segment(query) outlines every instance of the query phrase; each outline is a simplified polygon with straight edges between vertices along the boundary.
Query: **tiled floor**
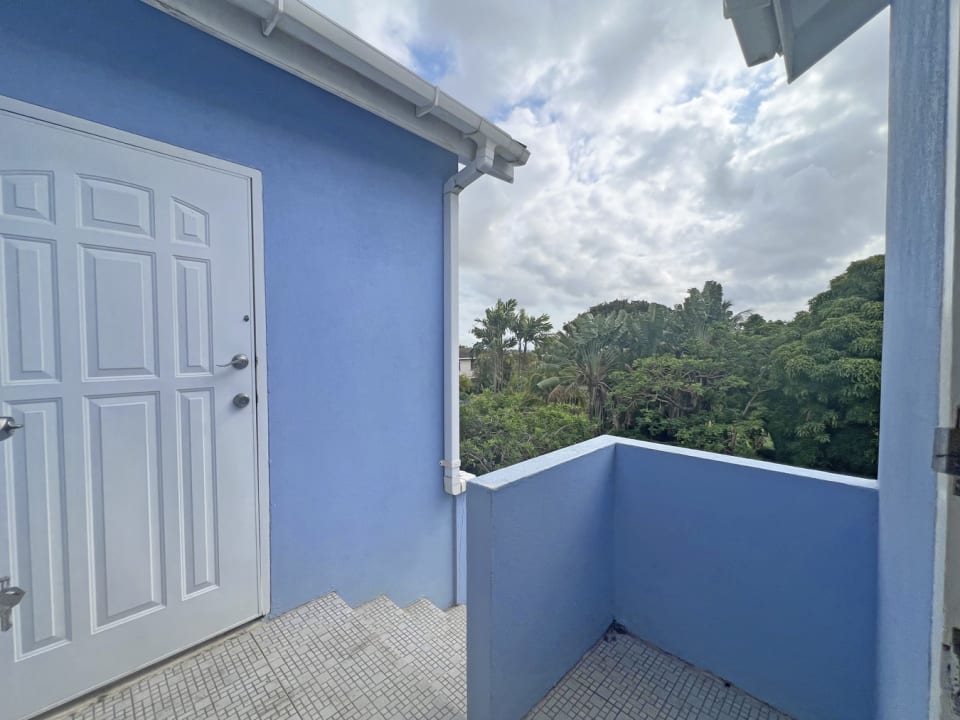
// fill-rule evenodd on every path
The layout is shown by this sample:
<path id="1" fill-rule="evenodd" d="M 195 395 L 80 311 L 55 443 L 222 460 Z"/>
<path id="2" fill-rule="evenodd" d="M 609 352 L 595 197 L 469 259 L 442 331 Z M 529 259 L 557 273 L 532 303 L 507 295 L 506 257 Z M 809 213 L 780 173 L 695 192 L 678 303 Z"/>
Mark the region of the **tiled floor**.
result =
<path id="1" fill-rule="evenodd" d="M 82 702 L 55 717 L 79 720 L 187 720 L 197 718 L 300 720 L 464 720 L 466 716 L 466 614 L 463 605 L 444 612 L 424 600 L 402 609 L 383 597 L 353 610 L 336 595 L 328 595 L 275 619 L 253 625 Z M 594 718 L 620 720 L 790 720 L 720 680 L 629 636 L 619 635 L 598 643 L 527 718 L 531 720 L 567 720 Z"/>
<path id="2" fill-rule="evenodd" d="M 76 720 L 185 720 L 199 718 L 286 720 L 370 719 L 375 720 L 464 720 L 466 707 L 465 674 L 466 607 L 460 605 L 445 612 L 422 600 L 402 610 L 384 597 L 353 610 L 333 593 L 272 620 L 254 624 L 223 639 L 58 714 L 56 718 Z"/>
<path id="3" fill-rule="evenodd" d="M 722 680 L 631 636 L 610 633 L 599 641 L 528 716 L 526 720 L 790 720 L 788 716 L 757 700 Z"/>

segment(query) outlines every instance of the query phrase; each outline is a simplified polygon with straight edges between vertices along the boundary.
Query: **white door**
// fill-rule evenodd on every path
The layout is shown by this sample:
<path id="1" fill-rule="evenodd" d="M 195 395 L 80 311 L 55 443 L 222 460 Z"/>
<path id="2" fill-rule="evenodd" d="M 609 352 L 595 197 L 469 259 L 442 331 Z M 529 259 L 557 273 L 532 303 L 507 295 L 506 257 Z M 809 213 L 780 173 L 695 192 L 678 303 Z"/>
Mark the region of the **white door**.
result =
<path id="1" fill-rule="evenodd" d="M 223 367 L 238 352 L 253 358 L 252 177 L 0 110 L 0 414 L 24 426 L 0 444 L 0 573 L 28 592 L 13 615 L 13 630 L 0 634 L 0 717 L 23 718 L 74 697 L 259 615 L 255 383 L 254 362 L 242 369 Z M 252 399 L 246 408 L 233 403 L 243 393 Z"/>

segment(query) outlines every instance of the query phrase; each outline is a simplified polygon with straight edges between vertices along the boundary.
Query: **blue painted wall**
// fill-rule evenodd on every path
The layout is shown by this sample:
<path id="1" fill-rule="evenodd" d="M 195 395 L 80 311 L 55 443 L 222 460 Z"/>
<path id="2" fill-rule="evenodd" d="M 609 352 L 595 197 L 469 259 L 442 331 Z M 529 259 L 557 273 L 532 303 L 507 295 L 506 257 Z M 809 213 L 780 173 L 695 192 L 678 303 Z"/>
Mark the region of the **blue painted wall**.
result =
<path id="1" fill-rule="evenodd" d="M 471 720 L 518 720 L 594 644 L 613 617 L 624 624 L 631 633 L 718 675 L 802 720 L 873 720 L 875 704 L 877 548 L 877 490 L 875 482 L 608 437 L 602 437 L 481 477 L 468 489 L 468 703 Z"/>
<path id="2" fill-rule="evenodd" d="M 383 592 L 403 604 L 425 595 L 443 607 L 453 599 L 453 508 L 443 489 L 438 463 L 442 455 L 442 182 L 456 170 L 456 157 L 335 97 L 136 1 L 128 0 L 4 2 L 0 20 L 0 94 L 5 95 L 259 169 L 263 174 L 271 479 L 272 612 L 283 611 L 335 588 L 354 604 Z"/>
<path id="3" fill-rule="evenodd" d="M 487 475 L 468 486 L 467 675 L 469 717 L 473 720 L 513 720 L 522 718 L 598 639 L 613 619 L 612 522 L 613 485 L 610 481 L 614 449 L 604 437 Z"/>
<path id="4" fill-rule="evenodd" d="M 948 41 L 949 16 L 947 0 L 914 0 L 891 3 L 890 94 L 885 305 L 878 482 L 880 487 L 879 532 L 878 718 L 885 720 L 927 717 L 929 698 L 933 604 L 936 478 L 930 467 L 931 430 L 938 425 L 938 390 L 945 203 Z"/>
<path id="5" fill-rule="evenodd" d="M 616 447 L 615 536 L 616 618 L 636 635 L 722 677 L 792 715 L 805 720 L 872 720 L 875 690 L 877 483 L 821 473 L 624 441 Z"/>

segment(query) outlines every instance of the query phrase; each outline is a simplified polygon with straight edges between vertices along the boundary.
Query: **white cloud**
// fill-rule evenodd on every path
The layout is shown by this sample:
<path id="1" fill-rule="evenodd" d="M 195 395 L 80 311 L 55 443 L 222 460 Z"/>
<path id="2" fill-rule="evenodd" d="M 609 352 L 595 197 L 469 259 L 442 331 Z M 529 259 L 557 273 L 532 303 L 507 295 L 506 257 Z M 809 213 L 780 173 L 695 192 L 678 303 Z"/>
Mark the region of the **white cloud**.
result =
<path id="1" fill-rule="evenodd" d="M 318 8 L 403 62 L 417 68 L 417 47 L 441 48 L 449 62 L 440 84 L 459 99 L 491 117 L 532 149 L 530 164 L 518 170 L 514 186 L 483 179 L 462 195 L 461 337 L 467 339 L 473 318 L 499 297 L 515 297 L 532 312 L 549 312 L 558 325 L 592 304 L 617 297 L 646 298 L 668 303 L 678 302 L 688 287 L 720 279 L 737 309 L 751 308 L 771 317 L 790 317 L 850 261 L 882 250 L 886 157 L 887 15 L 882 14 L 794 84 L 786 85 L 780 62 L 745 69 L 731 25 L 722 18 L 720 0 L 676 0 L 670 4 L 644 0 L 539 0 L 463 3 L 446 0 L 374 0 L 360 5 L 342 0 L 311 0 Z"/>

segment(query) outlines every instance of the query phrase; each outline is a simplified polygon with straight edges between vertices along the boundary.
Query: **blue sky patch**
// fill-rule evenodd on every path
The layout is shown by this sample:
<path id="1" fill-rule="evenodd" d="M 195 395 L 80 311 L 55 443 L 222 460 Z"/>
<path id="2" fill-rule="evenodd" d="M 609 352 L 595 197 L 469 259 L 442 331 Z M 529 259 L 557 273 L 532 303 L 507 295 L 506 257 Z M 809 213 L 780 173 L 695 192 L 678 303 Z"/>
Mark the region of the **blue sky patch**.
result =
<path id="1" fill-rule="evenodd" d="M 512 103 L 505 103 L 500 105 L 495 108 L 490 118 L 492 122 L 497 123 L 505 122 L 516 108 L 526 108 L 532 111 L 535 115 L 539 115 L 548 101 L 548 97 L 537 94 L 532 94 Z M 551 113 L 548 119 L 551 122 L 555 122 L 557 118 L 556 114 Z"/>
<path id="2" fill-rule="evenodd" d="M 688 83 L 681 91 L 677 99 L 677 104 L 683 104 L 692 100 L 702 95 L 708 84 L 702 80 L 696 80 Z"/>
<path id="3" fill-rule="evenodd" d="M 454 57 L 449 48 L 444 47 L 413 44 L 409 48 L 414 60 L 416 71 L 428 81 L 435 84 L 439 82 L 448 72 L 453 65 Z"/>
<path id="4" fill-rule="evenodd" d="M 757 73 L 756 81 L 752 83 L 747 95 L 735 106 L 732 122 L 736 124 L 750 125 L 754 122 L 760 105 L 769 95 L 775 80 L 775 76 L 768 72 Z"/>

